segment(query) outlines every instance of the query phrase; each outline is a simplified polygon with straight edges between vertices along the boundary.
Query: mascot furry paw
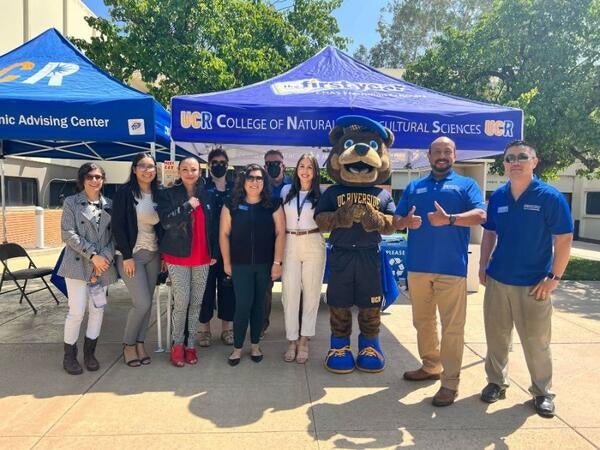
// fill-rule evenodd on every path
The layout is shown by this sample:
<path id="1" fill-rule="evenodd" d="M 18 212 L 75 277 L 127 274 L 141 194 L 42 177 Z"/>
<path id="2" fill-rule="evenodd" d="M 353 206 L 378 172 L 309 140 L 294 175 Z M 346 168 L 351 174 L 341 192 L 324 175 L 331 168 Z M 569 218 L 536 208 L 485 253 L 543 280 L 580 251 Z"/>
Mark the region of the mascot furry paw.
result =
<path id="1" fill-rule="evenodd" d="M 383 297 L 380 277 L 381 263 L 379 248 L 382 234 L 390 234 L 394 232 L 392 221 L 395 206 L 389 192 L 376 186 L 386 181 L 391 175 L 389 149 L 395 139 L 392 132 L 377 122 L 363 116 L 345 116 L 339 118 L 329 136 L 332 147 L 327 163 L 328 174 L 337 182 L 324 192 L 316 208 L 315 219 L 322 232 L 331 232 L 329 240 L 332 248 L 329 258 L 330 273 L 327 291 L 327 300 L 330 308 L 331 344 L 325 363 L 327 370 L 336 373 L 350 373 L 356 368 L 366 372 L 381 372 L 385 365 L 385 358 L 379 342 L 380 308 Z M 351 350 L 352 306 L 358 306 L 358 323 L 360 331 L 356 361 Z"/>

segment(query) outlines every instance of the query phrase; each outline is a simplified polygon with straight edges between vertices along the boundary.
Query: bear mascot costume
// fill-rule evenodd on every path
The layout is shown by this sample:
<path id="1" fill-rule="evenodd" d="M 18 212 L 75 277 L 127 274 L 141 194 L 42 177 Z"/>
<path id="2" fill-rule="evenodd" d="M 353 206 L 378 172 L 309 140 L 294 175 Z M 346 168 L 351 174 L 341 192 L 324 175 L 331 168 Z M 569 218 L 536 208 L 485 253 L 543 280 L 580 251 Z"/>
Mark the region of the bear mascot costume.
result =
<path id="1" fill-rule="evenodd" d="M 380 316 L 383 297 L 381 282 L 381 263 L 379 245 L 382 234 L 390 234 L 395 231 L 392 222 L 395 205 L 389 192 L 376 186 L 385 182 L 391 175 L 389 150 L 394 140 L 393 133 L 379 123 L 363 116 L 344 116 L 336 120 L 335 126 L 329 134 L 332 149 L 327 161 L 327 172 L 336 183 L 323 193 L 316 208 L 315 219 L 322 232 L 330 232 L 329 276 L 327 292 L 327 301 L 330 311 L 331 343 L 325 363 L 326 370 L 336 373 L 351 373 L 355 368 L 367 372 L 381 372 L 385 365 L 385 358 L 379 342 Z M 352 306 L 358 306 L 358 323 L 360 331 L 356 362 L 351 350 Z"/>

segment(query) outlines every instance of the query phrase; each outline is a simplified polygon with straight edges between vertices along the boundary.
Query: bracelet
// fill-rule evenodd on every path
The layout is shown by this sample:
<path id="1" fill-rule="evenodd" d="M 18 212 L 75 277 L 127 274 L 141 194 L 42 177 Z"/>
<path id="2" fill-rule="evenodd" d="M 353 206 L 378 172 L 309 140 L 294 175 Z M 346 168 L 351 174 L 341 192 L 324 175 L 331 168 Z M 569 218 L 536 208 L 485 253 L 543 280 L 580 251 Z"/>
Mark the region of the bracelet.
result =
<path id="1" fill-rule="evenodd" d="M 276 265 L 282 266 L 282 262 L 280 261 L 274 261 L 273 264 Z"/>

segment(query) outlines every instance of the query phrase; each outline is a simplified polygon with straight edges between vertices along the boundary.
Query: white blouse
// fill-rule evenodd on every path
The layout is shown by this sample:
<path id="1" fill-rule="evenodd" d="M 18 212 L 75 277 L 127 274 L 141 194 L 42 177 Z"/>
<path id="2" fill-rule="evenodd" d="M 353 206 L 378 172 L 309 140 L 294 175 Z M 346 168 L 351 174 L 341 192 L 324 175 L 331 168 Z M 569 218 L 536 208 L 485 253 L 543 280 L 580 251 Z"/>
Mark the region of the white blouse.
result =
<path id="1" fill-rule="evenodd" d="M 315 210 L 310 200 L 306 200 L 306 197 L 309 191 L 300 191 L 298 196 L 291 199 L 289 203 L 283 204 L 286 222 L 286 230 L 293 231 L 303 230 L 304 231 L 319 228 L 314 219 L 314 214 Z M 283 203 L 291 188 L 291 185 L 285 185 L 282 189 L 280 195 Z M 300 207 L 300 215 L 298 215 L 298 210 Z"/>

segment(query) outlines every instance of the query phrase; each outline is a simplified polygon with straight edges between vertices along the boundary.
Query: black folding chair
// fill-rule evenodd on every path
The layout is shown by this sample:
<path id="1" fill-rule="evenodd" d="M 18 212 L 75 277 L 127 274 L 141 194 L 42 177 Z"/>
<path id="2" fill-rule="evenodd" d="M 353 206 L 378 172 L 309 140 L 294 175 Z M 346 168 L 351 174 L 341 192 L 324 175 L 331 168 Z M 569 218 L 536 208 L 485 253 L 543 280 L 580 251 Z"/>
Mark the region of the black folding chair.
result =
<path id="1" fill-rule="evenodd" d="M 16 291 L 20 291 L 21 295 L 19 302 L 20 304 L 24 297 L 35 314 L 38 312 L 29 299 L 28 295 L 47 289 L 51 294 L 58 305 L 59 302 L 49 285 L 43 277 L 51 274 L 53 269 L 48 267 L 37 268 L 27 252 L 20 245 L 13 243 L 0 244 L 0 257 L 3 267 L 2 277 L 0 279 L 0 294 L 2 294 Z M 15 258 L 26 258 L 29 262 L 28 268 L 12 271 L 9 267 L 8 260 Z M 29 280 L 40 278 L 44 284 L 46 286 L 32 291 L 26 292 L 26 287 Z M 17 288 L 2 292 L 2 288 L 5 280 L 11 280 L 16 284 Z M 24 281 L 23 285 L 19 284 L 19 281 Z"/>

